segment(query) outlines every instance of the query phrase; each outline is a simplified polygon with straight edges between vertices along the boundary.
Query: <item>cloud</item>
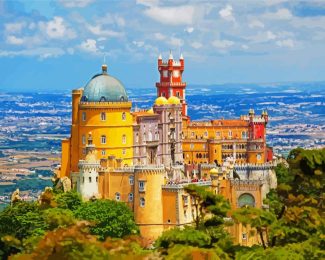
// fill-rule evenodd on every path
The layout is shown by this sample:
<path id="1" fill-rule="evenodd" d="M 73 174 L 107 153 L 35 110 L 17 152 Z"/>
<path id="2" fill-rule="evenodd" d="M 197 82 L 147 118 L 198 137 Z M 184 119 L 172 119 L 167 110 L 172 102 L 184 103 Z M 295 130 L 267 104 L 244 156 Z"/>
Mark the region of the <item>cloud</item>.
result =
<path id="1" fill-rule="evenodd" d="M 144 11 L 144 14 L 154 20 L 160 23 L 168 25 L 189 25 L 193 23 L 194 21 L 195 11 L 195 7 L 191 5 L 182 5 L 184 6 L 170 7 L 162 7 L 152 6 Z"/>
<path id="2" fill-rule="evenodd" d="M 53 47 L 55 48 L 47 47 L 41 47 L 37 48 L 29 49 L 14 51 L 0 50 L 0 57 L 8 57 L 25 56 L 29 57 L 36 56 L 37 56 L 42 59 L 57 57 L 61 56 L 65 54 L 65 51 L 60 48 Z"/>
<path id="3" fill-rule="evenodd" d="M 16 23 L 8 23 L 4 25 L 5 29 L 5 32 L 11 34 L 16 33 L 20 33 L 25 26 L 26 28 L 26 22 L 18 22 Z"/>
<path id="4" fill-rule="evenodd" d="M 280 47 L 286 47 L 293 48 L 295 45 L 294 41 L 291 39 L 287 39 L 283 40 L 280 40 L 276 41 L 276 45 Z"/>
<path id="5" fill-rule="evenodd" d="M 157 40 L 162 40 L 166 39 L 166 36 L 160 33 L 155 33 L 154 36 Z"/>
<path id="6" fill-rule="evenodd" d="M 82 50 L 86 52 L 94 53 L 98 52 L 97 44 L 96 40 L 92 39 L 87 39 L 87 40 L 82 42 L 79 47 Z"/>
<path id="7" fill-rule="evenodd" d="M 240 46 L 242 47 L 241 48 L 245 50 L 249 49 L 249 46 L 245 44 L 244 44 Z"/>
<path id="8" fill-rule="evenodd" d="M 268 31 L 267 30 L 266 35 L 267 40 L 273 40 L 277 38 L 277 37 L 272 31 Z"/>
<path id="9" fill-rule="evenodd" d="M 190 44 L 194 49 L 198 49 L 202 47 L 203 45 L 199 42 L 191 42 Z"/>
<path id="10" fill-rule="evenodd" d="M 81 8 L 85 7 L 94 2 L 94 0 L 59 0 L 59 3 L 63 6 L 67 8 L 73 8 L 77 7 Z"/>
<path id="11" fill-rule="evenodd" d="M 9 35 L 6 40 L 8 44 L 18 45 L 22 45 L 24 42 L 25 41 L 21 38 L 15 37 L 17 36 Z"/>
<path id="12" fill-rule="evenodd" d="M 102 29 L 102 26 L 100 25 L 90 26 L 92 25 L 87 25 L 87 28 L 92 34 L 103 37 L 122 37 L 124 34 L 122 32 L 118 32 L 113 30 L 107 29 Z"/>
<path id="13" fill-rule="evenodd" d="M 144 46 L 144 42 L 142 41 L 134 41 L 132 42 L 135 46 L 140 47 Z"/>
<path id="14" fill-rule="evenodd" d="M 47 22 L 39 22 L 39 27 L 42 32 L 48 37 L 54 39 L 72 39 L 76 37 L 76 33 L 71 29 L 66 26 L 63 18 L 58 16 L 56 16 L 53 18 L 54 19 Z"/>
<path id="15" fill-rule="evenodd" d="M 153 6 L 157 6 L 159 4 L 159 0 L 136 0 L 136 4 L 138 4 L 150 7 Z"/>
<path id="16" fill-rule="evenodd" d="M 250 20 L 249 27 L 252 28 L 264 28 L 264 23 L 263 23 L 260 21 L 256 19 L 255 19 L 251 21 Z"/>
<path id="17" fill-rule="evenodd" d="M 276 12 L 270 13 L 265 13 L 263 16 L 264 18 L 276 20 L 290 20 L 293 16 L 290 10 L 289 10 L 285 8 L 280 8 L 282 9 L 278 9 Z"/>
<path id="18" fill-rule="evenodd" d="M 168 42 L 170 45 L 175 46 L 181 46 L 185 43 L 184 42 L 182 39 L 174 37 L 171 37 Z"/>
<path id="19" fill-rule="evenodd" d="M 195 30 L 194 29 L 193 27 L 186 27 L 188 28 L 184 29 L 184 31 L 190 34 L 191 33 Z"/>
<path id="20" fill-rule="evenodd" d="M 221 9 L 219 12 L 220 17 L 225 20 L 227 21 L 234 22 L 235 22 L 235 19 L 233 15 L 233 10 L 232 6 L 228 4 L 225 8 Z"/>
<path id="21" fill-rule="evenodd" d="M 233 41 L 225 40 L 216 40 L 212 42 L 212 45 L 217 48 L 225 49 L 230 47 L 235 44 L 234 43 Z"/>

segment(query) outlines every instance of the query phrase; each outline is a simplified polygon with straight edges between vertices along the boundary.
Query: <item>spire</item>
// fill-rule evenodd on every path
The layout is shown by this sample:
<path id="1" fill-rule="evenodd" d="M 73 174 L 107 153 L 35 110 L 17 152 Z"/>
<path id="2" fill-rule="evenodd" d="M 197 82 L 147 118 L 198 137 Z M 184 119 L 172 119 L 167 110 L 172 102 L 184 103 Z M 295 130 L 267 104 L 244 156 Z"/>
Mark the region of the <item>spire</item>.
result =
<path id="1" fill-rule="evenodd" d="M 185 59 L 183 58 L 183 54 L 181 52 L 180 56 L 180 60 L 181 60 Z"/>
<path id="2" fill-rule="evenodd" d="M 173 58 L 172 51 L 170 49 L 169 60 L 172 60 Z"/>
<path id="3" fill-rule="evenodd" d="M 162 56 L 163 55 L 159 54 L 158 60 L 162 60 Z"/>

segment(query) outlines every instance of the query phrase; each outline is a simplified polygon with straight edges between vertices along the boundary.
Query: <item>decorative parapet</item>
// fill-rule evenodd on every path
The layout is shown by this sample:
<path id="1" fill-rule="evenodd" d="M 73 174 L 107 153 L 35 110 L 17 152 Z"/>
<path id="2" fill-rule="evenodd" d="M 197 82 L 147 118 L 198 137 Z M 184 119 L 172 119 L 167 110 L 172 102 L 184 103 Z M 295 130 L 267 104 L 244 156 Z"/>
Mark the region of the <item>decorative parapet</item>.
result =
<path id="1" fill-rule="evenodd" d="M 101 108 L 105 107 L 110 108 L 128 108 L 132 106 L 132 102 L 89 102 L 81 101 L 79 105 L 80 108 Z"/>
<path id="2" fill-rule="evenodd" d="M 162 189 L 166 189 L 179 190 L 183 189 L 184 187 L 189 185 L 192 184 L 200 186 L 211 186 L 212 184 L 212 182 L 210 181 L 199 181 L 197 182 L 191 182 L 175 183 L 167 184 L 162 186 Z"/>
<path id="3" fill-rule="evenodd" d="M 266 162 L 268 163 L 258 164 L 247 163 L 239 164 L 235 164 L 234 168 L 236 169 L 234 170 L 267 170 L 272 169 L 278 165 L 274 162 Z"/>

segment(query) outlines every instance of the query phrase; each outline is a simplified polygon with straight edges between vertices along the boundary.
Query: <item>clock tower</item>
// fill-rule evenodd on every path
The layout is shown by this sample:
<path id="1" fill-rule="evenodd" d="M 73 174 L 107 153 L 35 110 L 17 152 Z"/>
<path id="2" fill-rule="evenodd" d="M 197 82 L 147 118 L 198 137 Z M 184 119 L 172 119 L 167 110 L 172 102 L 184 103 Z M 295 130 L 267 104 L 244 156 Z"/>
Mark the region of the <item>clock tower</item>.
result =
<path id="1" fill-rule="evenodd" d="M 182 53 L 178 61 L 173 59 L 172 53 L 170 52 L 168 61 L 163 61 L 161 55 L 159 55 L 158 60 L 158 70 L 160 74 L 160 82 L 156 82 L 157 94 L 158 97 L 163 96 L 167 98 L 167 99 L 172 96 L 176 96 L 180 99 L 182 106 L 182 114 L 186 116 L 187 114 L 187 105 L 185 97 L 186 82 L 182 82 L 182 74 L 184 70 L 184 59 Z"/>

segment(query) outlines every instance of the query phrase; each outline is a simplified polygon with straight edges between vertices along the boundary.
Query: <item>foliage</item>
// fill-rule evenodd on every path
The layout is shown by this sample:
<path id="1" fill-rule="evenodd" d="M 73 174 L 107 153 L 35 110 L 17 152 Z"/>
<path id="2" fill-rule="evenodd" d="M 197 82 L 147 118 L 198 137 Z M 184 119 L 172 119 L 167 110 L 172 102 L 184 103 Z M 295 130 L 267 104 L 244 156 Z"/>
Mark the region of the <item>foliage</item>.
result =
<path id="1" fill-rule="evenodd" d="M 82 199 L 79 193 L 73 190 L 72 190 L 68 192 L 62 192 L 57 194 L 55 198 L 56 204 L 57 202 L 57 207 L 65 209 L 68 209 L 73 211 L 77 209 L 82 203 Z"/>
<path id="2" fill-rule="evenodd" d="M 49 230 L 53 230 L 60 227 L 66 227 L 75 223 L 76 221 L 74 217 L 73 212 L 67 209 L 55 208 L 52 208 L 48 209 L 43 212 L 44 216 L 44 219 L 47 225 Z"/>
<path id="3" fill-rule="evenodd" d="M 133 218 L 133 214 L 127 206 L 123 203 L 110 200 L 97 200 L 93 202 L 91 201 L 82 204 L 74 213 L 78 219 L 87 220 L 93 222 L 94 226 L 90 228 L 91 233 L 98 236 L 101 240 L 105 240 L 108 236 L 112 237 L 116 237 L 120 238 L 131 234 L 135 234 L 139 233 L 139 230 L 135 223 Z"/>
<path id="4" fill-rule="evenodd" d="M 171 247 L 176 244 L 188 245 L 196 247 L 209 247 L 211 244 L 211 240 L 210 236 L 206 233 L 202 232 L 191 227 L 186 227 L 183 229 L 176 228 L 165 231 L 159 238 L 156 243 L 157 247 L 167 248 Z"/>

